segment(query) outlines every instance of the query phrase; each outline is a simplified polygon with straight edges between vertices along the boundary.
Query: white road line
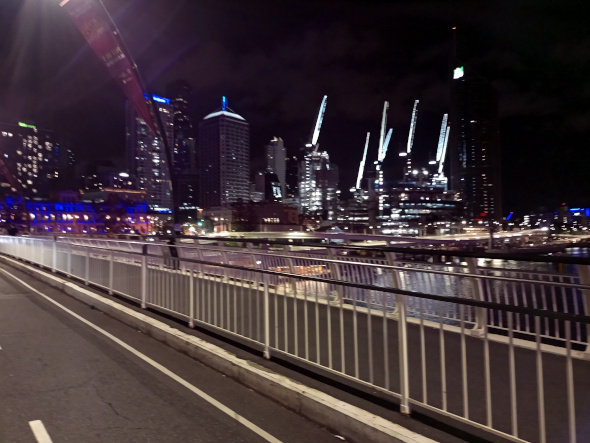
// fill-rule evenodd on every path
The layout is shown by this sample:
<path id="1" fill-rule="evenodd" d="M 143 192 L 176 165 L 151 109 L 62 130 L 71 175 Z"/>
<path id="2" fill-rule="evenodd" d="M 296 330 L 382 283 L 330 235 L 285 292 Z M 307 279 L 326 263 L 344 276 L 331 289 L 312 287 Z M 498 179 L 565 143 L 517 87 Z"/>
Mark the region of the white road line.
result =
<path id="1" fill-rule="evenodd" d="M 281 441 L 215 399 L 163 366 L 108 332 L 87 320 L 44 294 L 26 283 L 20 279 L 10 274 L 2 268 L 0 271 L 17 281 L 27 288 L 36 293 L 82 322 L 109 338 L 122 347 L 171 378 L 185 387 L 218 409 L 260 436 L 269 442 L 277 443 L 281 443 Z M 39 442 L 50 443 L 50 440 L 39 440 Z"/>
<path id="2" fill-rule="evenodd" d="M 43 424 L 41 420 L 35 420 L 29 422 L 32 431 L 38 443 L 53 443 Z"/>

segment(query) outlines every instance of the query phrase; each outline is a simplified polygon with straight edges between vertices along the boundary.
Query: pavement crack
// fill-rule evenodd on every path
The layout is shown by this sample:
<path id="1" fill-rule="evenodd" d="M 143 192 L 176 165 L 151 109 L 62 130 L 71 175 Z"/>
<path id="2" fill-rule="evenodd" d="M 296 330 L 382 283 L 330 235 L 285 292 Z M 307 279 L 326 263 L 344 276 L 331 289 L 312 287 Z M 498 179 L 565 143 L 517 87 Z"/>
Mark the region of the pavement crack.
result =
<path id="1" fill-rule="evenodd" d="M 106 405 L 108 405 L 115 415 L 124 419 L 131 422 L 132 420 L 126 416 L 120 413 L 119 412 L 112 403 L 105 400 L 95 385 L 94 387 L 93 385 L 95 393 L 100 400 L 102 402 Z"/>
<path id="2" fill-rule="evenodd" d="M 132 421 L 132 420 L 125 416 L 119 413 L 112 403 L 108 402 L 105 402 L 103 399 L 103 402 L 109 406 L 115 414 L 116 415 L 128 421 Z"/>

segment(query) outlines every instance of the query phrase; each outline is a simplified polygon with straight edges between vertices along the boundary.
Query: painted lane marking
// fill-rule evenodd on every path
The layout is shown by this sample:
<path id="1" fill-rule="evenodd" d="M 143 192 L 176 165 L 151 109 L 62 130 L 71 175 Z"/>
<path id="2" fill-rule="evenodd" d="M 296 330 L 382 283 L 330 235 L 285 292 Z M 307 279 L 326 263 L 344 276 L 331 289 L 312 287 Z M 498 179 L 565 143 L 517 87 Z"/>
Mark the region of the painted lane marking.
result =
<path id="1" fill-rule="evenodd" d="M 61 309 L 102 334 L 164 374 L 168 376 L 194 393 L 221 411 L 269 442 L 276 443 L 281 443 L 281 441 L 223 404 L 168 369 L 105 330 L 87 320 L 49 297 L 3 269 L 0 270 L 5 274 L 9 276 L 30 290 L 36 293 Z M 43 443 L 51 443 L 51 440 L 44 440 Z"/>
<path id="2" fill-rule="evenodd" d="M 41 420 L 35 420 L 29 422 L 32 431 L 38 443 L 53 443 L 48 433 Z"/>

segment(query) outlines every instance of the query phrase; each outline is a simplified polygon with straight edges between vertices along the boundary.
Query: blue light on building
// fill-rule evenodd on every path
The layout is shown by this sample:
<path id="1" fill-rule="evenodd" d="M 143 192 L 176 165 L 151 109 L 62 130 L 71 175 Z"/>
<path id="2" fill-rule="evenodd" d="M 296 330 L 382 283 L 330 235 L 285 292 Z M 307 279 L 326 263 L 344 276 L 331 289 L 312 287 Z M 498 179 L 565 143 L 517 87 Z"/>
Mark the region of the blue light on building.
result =
<path id="1" fill-rule="evenodd" d="M 156 102 L 163 103 L 169 105 L 170 103 L 170 99 L 162 97 L 156 95 L 152 95 L 152 99 Z"/>

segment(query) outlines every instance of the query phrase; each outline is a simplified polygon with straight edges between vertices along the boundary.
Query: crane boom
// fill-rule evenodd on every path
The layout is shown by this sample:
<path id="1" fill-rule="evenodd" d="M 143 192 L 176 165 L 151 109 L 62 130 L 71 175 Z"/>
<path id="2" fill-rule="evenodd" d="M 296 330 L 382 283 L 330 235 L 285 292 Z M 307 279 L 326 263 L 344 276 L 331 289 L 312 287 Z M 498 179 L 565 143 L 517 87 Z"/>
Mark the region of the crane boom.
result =
<path id="1" fill-rule="evenodd" d="M 414 107 L 413 107 L 411 123 L 408 139 L 407 148 L 407 154 L 409 155 L 411 152 L 413 144 L 415 130 L 417 118 L 417 108 L 419 101 L 420 100 L 415 100 Z"/>
<path id="2" fill-rule="evenodd" d="M 366 160 L 369 142 L 370 134 L 370 132 L 367 132 L 366 140 L 363 157 L 360 164 L 356 183 L 356 190 L 360 189 L 360 186 L 364 169 Z"/>
<path id="3" fill-rule="evenodd" d="M 445 135 L 447 127 L 448 114 L 444 114 L 443 117 L 441 127 L 438 144 L 436 156 L 436 162 L 438 163 L 440 162 L 443 151 L 443 147 L 445 139 Z"/>
<path id="4" fill-rule="evenodd" d="M 443 170 L 445 157 L 447 148 L 450 130 L 450 125 L 446 127 L 445 136 L 443 148 L 439 165 L 438 174 L 442 174 Z"/>
<path id="5" fill-rule="evenodd" d="M 317 151 L 317 143 L 319 136 L 322 123 L 326 107 L 327 99 L 327 95 L 325 95 L 321 103 L 313 133 L 312 134 L 311 144 L 314 148 L 314 152 Z"/>
<path id="6" fill-rule="evenodd" d="M 383 162 L 385 158 L 388 148 L 392 134 L 392 128 L 390 128 L 388 132 L 381 150 L 379 154 L 378 159 L 379 162 Z"/>
<path id="7" fill-rule="evenodd" d="M 385 101 L 384 104 L 382 118 L 381 128 L 380 132 L 379 147 L 378 152 L 379 156 L 380 156 L 383 149 L 384 140 L 387 121 L 387 114 L 389 106 L 389 105 L 388 101 Z"/>

